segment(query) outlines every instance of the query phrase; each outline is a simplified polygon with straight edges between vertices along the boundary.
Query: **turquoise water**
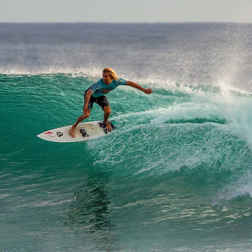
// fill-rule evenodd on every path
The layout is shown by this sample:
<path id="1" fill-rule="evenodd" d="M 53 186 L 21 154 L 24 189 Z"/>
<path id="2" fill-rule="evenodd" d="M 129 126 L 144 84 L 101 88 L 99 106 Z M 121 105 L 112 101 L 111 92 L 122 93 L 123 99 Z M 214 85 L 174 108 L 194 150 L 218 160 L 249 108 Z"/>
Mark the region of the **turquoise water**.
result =
<path id="1" fill-rule="evenodd" d="M 104 250 L 120 251 L 157 249 L 161 251 L 176 248 L 213 249 L 239 245 L 250 247 L 251 221 L 251 176 L 250 172 L 252 161 L 251 151 L 250 118 L 251 97 L 243 94 L 223 94 L 219 91 L 205 91 L 180 88 L 158 90 L 153 87 L 153 94 L 149 96 L 127 87 L 119 88 L 109 95 L 113 112 L 111 118 L 116 121 L 123 120 L 125 124 L 112 135 L 85 143 L 64 144 L 50 143 L 37 138 L 37 134 L 47 129 L 72 123 L 81 112 L 83 100 L 81 90 L 87 88 L 92 82 L 89 78 L 77 77 L 64 74 L 52 74 L 50 75 L 28 76 L 1 75 L 2 88 L 1 93 L 1 140 L 3 144 L 1 148 L 1 231 L 3 251 L 14 251 L 18 244 L 20 251 L 37 249 L 43 251 L 65 250 L 76 251 L 81 249 L 85 251 Z M 99 120 L 104 113 L 96 105 L 89 120 Z"/>
<path id="2" fill-rule="evenodd" d="M 100 60 L 96 65 L 86 66 L 80 71 L 71 57 L 61 67 L 53 61 L 54 67 L 49 70 L 44 54 L 30 65 L 24 64 L 25 51 L 31 46 L 38 49 L 34 55 L 40 55 L 41 46 L 32 41 L 31 45 L 8 45 L 16 48 L 19 53 L 19 61 L 9 59 L 9 71 L 2 63 L 0 98 L 1 107 L 0 188 L 0 245 L 1 251 L 252 251 L 251 227 L 252 223 L 252 176 L 251 172 L 252 124 L 251 110 L 250 75 L 240 78 L 237 72 L 232 80 L 233 84 L 229 85 L 230 76 L 225 80 L 208 65 L 203 65 L 194 58 L 190 62 L 192 70 L 199 63 L 206 71 L 193 77 L 179 70 L 179 64 L 171 80 L 170 72 L 164 73 L 156 69 L 145 75 L 144 66 L 153 68 L 158 62 L 159 56 L 152 63 L 140 60 L 136 42 L 126 47 L 127 53 L 135 60 L 131 67 L 136 71 L 131 71 L 121 63 L 115 68 L 110 58 L 102 59 L 120 73 L 126 71 L 120 77 L 134 81 L 145 87 L 153 88 L 153 94 L 147 95 L 130 87 L 120 87 L 107 95 L 112 109 L 111 119 L 122 124 L 114 133 L 103 138 L 82 142 L 62 144 L 43 141 L 35 136 L 46 130 L 74 123 L 82 111 L 84 90 L 101 77 Z M 102 119 L 103 113 L 99 107 L 94 105 L 89 121 Z M 151 42 L 142 50 L 152 55 L 158 50 Z M 46 55 L 53 57 L 57 54 L 52 54 L 54 47 L 45 42 L 50 52 Z M 185 34 L 175 27 L 171 25 L 174 33 Z M 227 53 L 224 46 L 225 58 L 235 56 Z M 124 55 L 124 61 L 129 65 L 131 61 Z M 165 46 L 157 55 L 167 52 Z M 161 24 L 159 34 L 165 33 Z M 69 48 L 79 48 L 76 43 Z M 202 28 L 195 26 L 195 33 Z M 59 45 L 59 51 L 67 47 Z M 177 45 L 174 50 L 184 48 Z M 215 25 L 210 26 L 212 30 L 216 29 Z M 248 71 L 247 65 L 242 70 Z M 47 70 L 39 71 L 46 66 Z M 187 42 L 188 36 L 182 41 Z M 119 55 L 115 52 L 114 59 Z M 176 76 L 179 81 L 173 81 Z"/>

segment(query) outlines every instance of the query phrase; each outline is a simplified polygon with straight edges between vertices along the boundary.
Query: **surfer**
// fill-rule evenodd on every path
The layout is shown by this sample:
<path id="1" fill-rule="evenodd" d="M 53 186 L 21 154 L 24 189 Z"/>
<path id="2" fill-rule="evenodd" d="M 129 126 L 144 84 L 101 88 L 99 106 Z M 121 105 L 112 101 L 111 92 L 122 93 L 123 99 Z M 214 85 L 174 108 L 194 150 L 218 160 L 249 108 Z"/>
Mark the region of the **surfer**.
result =
<path id="1" fill-rule="evenodd" d="M 85 91 L 84 96 L 84 102 L 83 113 L 72 126 L 69 132 L 69 136 L 75 137 L 75 130 L 78 124 L 82 121 L 89 117 L 94 102 L 98 104 L 103 109 L 104 113 L 104 117 L 103 122 L 106 126 L 108 131 L 111 131 L 112 127 L 108 121 L 108 119 L 111 113 L 111 109 L 108 101 L 105 95 L 116 88 L 117 86 L 122 85 L 127 85 L 138 89 L 142 91 L 147 94 L 151 94 L 152 90 L 149 88 L 146 89 L 135 83 L 131 81 L 127 81 L 118 77 L 116 73 L 113 69 L 109 68 L 105 68 L 103 71 L 103 78 L 98 81 L 98 82 L 93 84 Z"/>

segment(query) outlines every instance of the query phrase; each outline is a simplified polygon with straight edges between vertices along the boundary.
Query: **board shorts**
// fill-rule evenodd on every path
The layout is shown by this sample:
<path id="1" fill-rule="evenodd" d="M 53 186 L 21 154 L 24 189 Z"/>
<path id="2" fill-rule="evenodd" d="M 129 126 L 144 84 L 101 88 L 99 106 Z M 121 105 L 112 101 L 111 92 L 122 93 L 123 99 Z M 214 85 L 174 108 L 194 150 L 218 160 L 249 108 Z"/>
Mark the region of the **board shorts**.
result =
<path id="1" fill-rule="evenodd" d="M 88 110 L 91 110 L 93 108 L 93 104 L 94 102 L 98 104 L 102 109 L 106 106 L 110 106 L 109 103 L 109 102 L 106 97 L 106 96 L 103 95 L 98 97 L 94 97 L 91 95 L 88 105 Z M 85 101 L 85 96 L 87 91 L 87 89 L 84 94 L 84 99 Z M 84 107 L 83 108 L 84 110 Z"/>

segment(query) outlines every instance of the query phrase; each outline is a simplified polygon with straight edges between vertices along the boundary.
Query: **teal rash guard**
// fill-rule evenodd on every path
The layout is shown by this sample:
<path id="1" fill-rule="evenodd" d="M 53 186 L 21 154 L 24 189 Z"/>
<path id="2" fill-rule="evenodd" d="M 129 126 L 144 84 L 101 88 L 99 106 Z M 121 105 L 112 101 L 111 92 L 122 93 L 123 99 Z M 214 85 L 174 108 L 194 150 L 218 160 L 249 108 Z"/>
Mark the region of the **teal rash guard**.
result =
<path id="1" fill-rule="evenodd" d="M 109 91 L 113 90 L 120 85 L 126 85 L 127 83 L 127 81 L 121 78 L 117 79 L 115 79 L 108 85 L 104 83 L 103 79 L 101 79 L 97 82 L 93 84 L 89 87 L 90 91 L 93 92 L 92 96 L 96 98 L 101 96 L 105 94 L 107 90 Z"/>

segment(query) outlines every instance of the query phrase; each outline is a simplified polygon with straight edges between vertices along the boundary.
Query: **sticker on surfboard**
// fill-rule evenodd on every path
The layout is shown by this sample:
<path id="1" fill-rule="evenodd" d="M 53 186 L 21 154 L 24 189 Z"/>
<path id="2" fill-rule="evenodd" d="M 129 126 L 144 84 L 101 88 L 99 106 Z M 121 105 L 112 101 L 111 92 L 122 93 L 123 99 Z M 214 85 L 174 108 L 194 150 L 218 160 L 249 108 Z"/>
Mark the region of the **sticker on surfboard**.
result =
<path id="1" fill-rule="evenodd" d="M 69 130 L 71 129 L 72 125 L 70 125 L 54 129 L 48 130 L 36 136 L 42 139 L 47 141 L 58 142 L 74 142 L 85 141 L 101 137 L 110 134 L 111 132 L 109 132 L 103 122 L 97 121 L 92 121 L 94 122 L 79 123 L 75 131 L 75 136 L 74 138 L 69 135 Z M 110 121 L 110 123 L 112 127 L 112 131 L 116 128 L 114 126 Z"/>

